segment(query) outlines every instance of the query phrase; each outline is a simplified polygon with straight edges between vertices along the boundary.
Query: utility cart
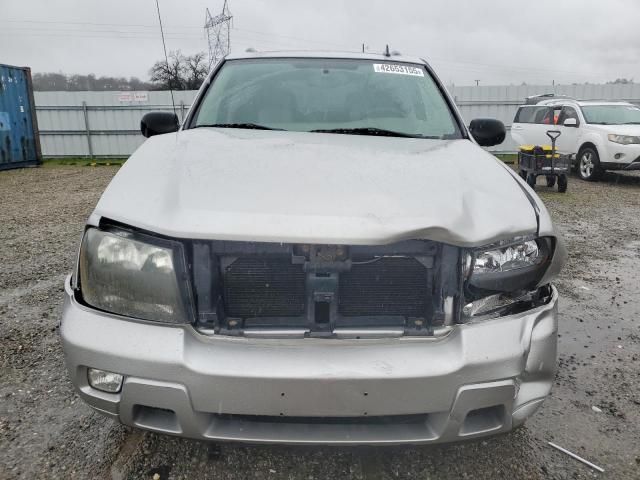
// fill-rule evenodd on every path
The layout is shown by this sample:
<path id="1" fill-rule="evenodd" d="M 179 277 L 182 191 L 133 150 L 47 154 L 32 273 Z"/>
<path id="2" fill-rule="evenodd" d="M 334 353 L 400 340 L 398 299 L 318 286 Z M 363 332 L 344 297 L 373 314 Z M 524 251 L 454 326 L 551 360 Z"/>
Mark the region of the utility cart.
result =
<path id="1" fill-rule="evenodd" d="M 546 176 L 547 187 L 554 187 L 557 183 L 558 191 L 562 193 L 566 192 L 568 185 L 568 176 L 571 164 L 571 155 L 557 153 L 556 148 L 556 140 L 562 133 L 556 130 L 546 131 L 547 135 L 551 140 L 551 146 L 538 146 L 526 145 L 520 146 L 518 157 L 518 166 L 520 175 L 534 190 L 538 176 Z"/>

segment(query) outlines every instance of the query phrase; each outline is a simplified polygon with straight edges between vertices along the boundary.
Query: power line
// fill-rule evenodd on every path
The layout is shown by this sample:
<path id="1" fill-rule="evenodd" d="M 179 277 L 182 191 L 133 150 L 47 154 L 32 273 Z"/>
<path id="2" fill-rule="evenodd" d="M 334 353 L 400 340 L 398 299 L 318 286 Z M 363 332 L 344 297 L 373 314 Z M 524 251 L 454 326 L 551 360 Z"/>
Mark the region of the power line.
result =
<path id="1" fill-rule="evenodd" d="M 8 35 L 12 35 L 16 34 L 26 36 L 41 35 L 45 35 L 49 34 L 53 35 L 58 34 L 73 35 L 78 34 L 80 37 L 83 34 L 116 34 L 111 36 L 117 37 L 121 34 L 135 36 L 137 35 L 158 38 L 156 33 L 149 31 L 138 31 L 116 30 L 100 30 L 68 29 L 34 29 L 20 30 L 16 32 L 12 32 L 11 29 L 2 29 L 1 33 Z M 198 38 L 202 39 L 204 35 L 192 35 L 192 34 L 176 32 L 177 33 L 166 33 L 165 36 L 173 36 L 179 38 Z"/>
<path id="2" fill-rule="evenodd" d="M 474 72 L 485 72 L 489 69 L 494 70 L 535 73 L 539 77 L 554 74 L 561 74 L 579 76 L 585 78 L 600 78 L 600 76 L 586 73 L 566 70 L 540 67 L 527 67 L 511 65 L 504 65 L 467 61 L 458 61 L 435 57 L 427 57 L 433 62 L 444 65 L 451 69 Z M 67 27 L 53 30 L 54 34 L 45 34 L 26 32 L 5 32 L 9 29 L 22 30 L 49 31 L 49 27 L 19 27 L 6 27 L 0 30 L 0 35 L 49 36 L 59 36 L 97 38 L 114 38 L 107 35 L 80 35 L 85 32 L 92 34 L 112 33 L 116 34 L 115 38 L 150 38 L 155 38 L 150 32 L 142 31 L 98 30 L 85 29 L 71 30 Z M 325 45 L 348 50 L 357 50 L 345 45 L 317 39 L 303 38 L 294 36 L 234 27 L 230 26 L 236 36 L 244 37 L 248 42 L 256 42 L 263 44 L 275 45 L 279 48 L 297 48 L 289 42 L 277 40 L 265 40 L 260 37 L 270 37 L 274 39 L 284 39 L 311 44 Z M 104 27 L 123 27 L 156 28 L 152 25 L 117 23 L 106 23 L 69 21 L 12 20 L 0 20 L 0 23 L 16 23 L 62 25 L 78 25 Z M 186 32 L 200 29 L 198 27 L 184 25 L 180 26 L 167 27 L 174 30 L 182 29 L 187 31 L 181 32 L 167 33 L 166 38 L 181 40 L 198 39 L 203 37 Z M 214 35 L 214 45 L 218 37 Z M 226 37 L 230 41 L 230 32 Z M 67 31 L 75 34 L 69 35 Z M 223 35 L 220 40 L 225 40 Z"/>
<path id="3" fill-rule="evenodd" d="M 143 40 L 150 39 L 157 40 L 157 35 L 147 34 L 139 34 L 135 32 L 125 32 L 125 34 L 112 34 L 102 35 L 98 32 L 93 33 L 89 32 L 85 33 L 81 32 L 64 33 L 64 32 L 56 33 L 58 32 L 46 33 L 27 33 L 21 36 L 30 37 L 52 37 L 75 38 L 100 38 L 116 40 L 127 39 L 139 39 Z M 168 39 L 181 40 L 202 40 L 202 36 L 184 36 L 168 34 L 164 36 Z M 8 32 L 0 31 L 0 36 L 14 37 L 14 33 Z"/>
<path id="4" fill-rule="evenodd" d="M 83 22 L 85 21 L 52 21 L 30 20 L 0 20 L 0 23 L 17 23 L 40 24 L 76 25 L 105 26 L 137 27 L 141 27 L 153 29 L 157 27 L 157 25 L 141 24 L 113 23 Z M 196 30 L 200 30 L 200 27 L 183 25 L 185 26 L 173 26 L 169 28 L 189 29 Z"/>
<path id="5" fill-rule="evenodd" d="M 38 24 L 61 25 L 77 25 L 107 27 L 126 27 L 149 28 L 156 28 L 155 25 L 118 23 L 108 23 L 86 22 L 74 21 L 76 22 L 56 21 L 18 20 L 0 20 L 0 23 L 19 23 Z M 316 39 L 298 37 L 294 36 L 241 28 L 231 26 L 231 29 L 237 32 L 245 32 L 262 36 L 275 37 L 299 41 L 302 42 L 320 44 L 334 47 L 350 49 L 352 46 Z M 172 26 L 166 25 L 165 30 L 200 30 L 200 27 L 181 25 L 176 25 Z M 4 28 L 25 29 L 49 29 L 49 27 L 6 27 Z M 65 26 L 64 30 L 69 30 Z M 109 30 L 99 30 L 100 32 Z M 77 31 L 85 31 L 83 29 Z"/>

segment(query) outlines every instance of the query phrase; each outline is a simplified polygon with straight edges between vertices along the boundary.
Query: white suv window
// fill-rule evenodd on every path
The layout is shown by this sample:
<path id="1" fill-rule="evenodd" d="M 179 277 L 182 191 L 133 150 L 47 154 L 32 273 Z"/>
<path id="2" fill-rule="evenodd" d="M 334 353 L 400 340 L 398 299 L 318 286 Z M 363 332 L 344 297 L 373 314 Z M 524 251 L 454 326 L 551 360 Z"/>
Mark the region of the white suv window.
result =
<path id="1" fill-rule="evenodd" d="M 632 105 L 587 105 L 582 108 L 586 121 L 591 124 L 610 125 L 640 124 L 640 108 Z"/>
<path id="2" fill-rule="evenodd" d="M 576 109 L 570 106 L 564 106 L 561 111 L 557 123 L 559 125 L 563 125 L 566 120 L 571 118 L 576 120 L 579 127 L 580 123 L 580 119 L 576 110 Z"/>
<path id="3" fill-rule="evenodd" d="M 543 123 L 543 121 L 548 115 L 551 107 L 545 106 L 535 106 L 523 106 L 519 108 L 514 119 L 514 123 L 529 123 L 534 124 L 539 123 Z"/>

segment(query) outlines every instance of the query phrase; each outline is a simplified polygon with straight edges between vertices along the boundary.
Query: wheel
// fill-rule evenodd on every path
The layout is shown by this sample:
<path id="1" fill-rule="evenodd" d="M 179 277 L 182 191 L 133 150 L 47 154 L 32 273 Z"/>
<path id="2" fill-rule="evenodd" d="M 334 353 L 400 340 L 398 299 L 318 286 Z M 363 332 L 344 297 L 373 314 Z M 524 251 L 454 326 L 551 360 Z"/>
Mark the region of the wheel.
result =
<path id="1" fill-rule="evenodd" d="M 533 189 L 535 189 L 536 182 L 537 178 L 536 175 L 529 173 L 526 180 L 529 186 Z"/>
<path id="2" fill-rule="evenodd" d="M 567 192 L 568 184 L 568 179 L 567 175 L 560 175 L 558 178 L 558 192 L 563 193 Z"/>
<path id="3" fill-rule="evenodd" d="M 586 147 L 581 150 L 578 156 L 578 173 L 581 179 L 589 181 L 594 181 L 598 179 L 601 174 L 601 170 L 598 152 L 594 147 Z"/>
<path id="4" fill-rule="evenodd" d="M 554 187 L 556 183 L 556 177 L 552 175 L 548 175 L 550 176 L 546 176 L 546 183 L 548 187 Z"/>

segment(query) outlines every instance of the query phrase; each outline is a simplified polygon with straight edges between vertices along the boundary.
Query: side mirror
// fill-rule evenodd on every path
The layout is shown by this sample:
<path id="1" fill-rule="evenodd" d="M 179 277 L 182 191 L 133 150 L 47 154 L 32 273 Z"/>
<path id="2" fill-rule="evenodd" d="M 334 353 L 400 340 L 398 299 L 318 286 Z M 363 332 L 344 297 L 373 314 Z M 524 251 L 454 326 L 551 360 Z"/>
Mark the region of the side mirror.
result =
<path id="1" fill-rule="evenodd" d="M 482 146 L 487 147 L 501 144 L 505 140 L 506 134 L 506 129 L 504 125 L 501 121 L 494 119 L 475 119 L 471 121 L 469 128 L 471 134 L 481 147 Z"/>
<path id="2" fill-rule="evenodd" d="M 174 132 L 178 131 L 179 127 L 179 121 L 177 115 L 170 112 L 151 112 L 144 115 L 141 121 L 140 128 L 142 135 L 147 138 L 156 135 Z"/>
<path id="3" fill-rule="evenodd" d="M 578 122 L 576 118 L 568 118 L 564 121 L 563 126 L 568 127 L 574 127 L 574 128 L 578 127 Z"/>

